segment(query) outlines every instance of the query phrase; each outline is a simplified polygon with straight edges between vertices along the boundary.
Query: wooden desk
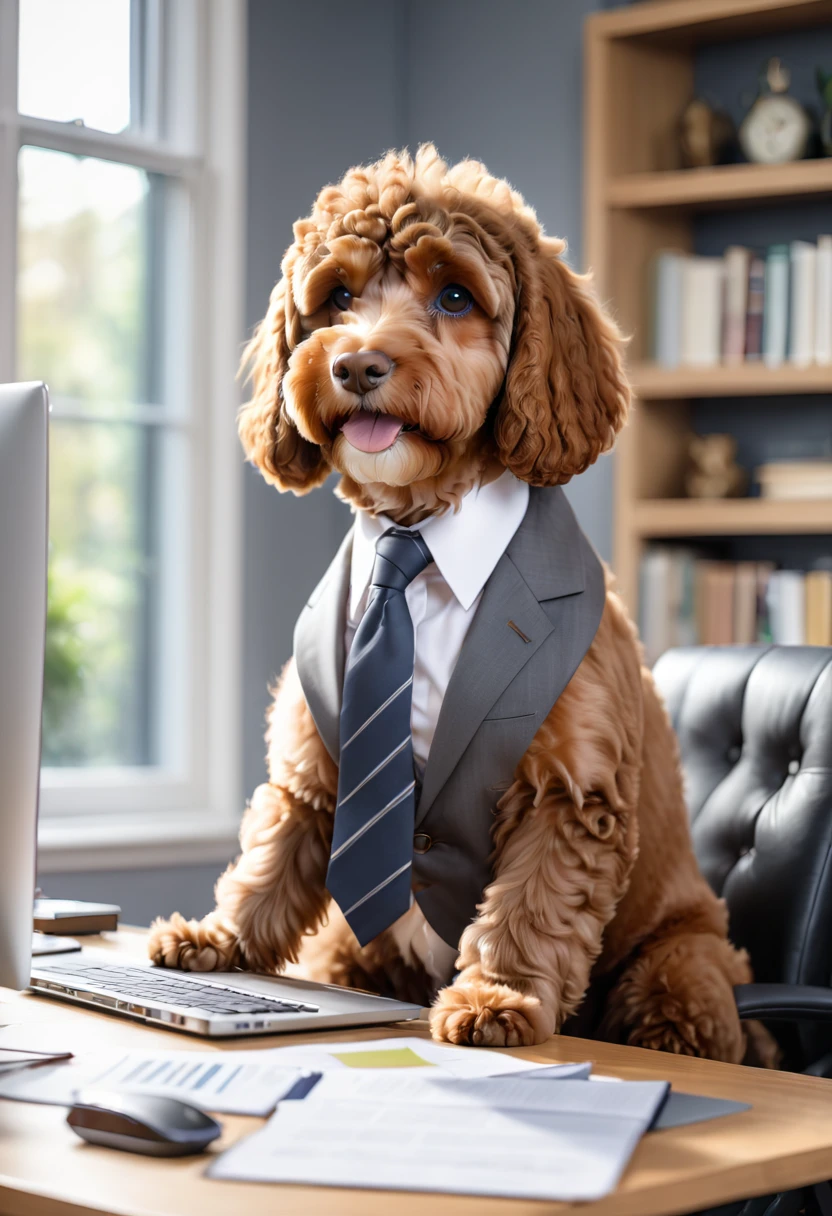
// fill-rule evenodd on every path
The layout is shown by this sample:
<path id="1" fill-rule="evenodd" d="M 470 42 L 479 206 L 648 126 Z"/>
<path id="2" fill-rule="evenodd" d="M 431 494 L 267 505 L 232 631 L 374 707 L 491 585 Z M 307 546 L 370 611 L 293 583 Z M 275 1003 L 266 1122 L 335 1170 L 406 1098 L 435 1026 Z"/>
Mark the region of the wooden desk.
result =
<path id="1" fill-rule="evenodd" d="M 673 1216 L 742 1197 L 791 1188 L 832 1177 L 832 1080 L 773 1073 L 561 1037 L 539 1048 L 512 1052 L 544 1062 L 591 1059 L 598 1070 L 629 1079 L 669 1079 L 677 1089 L 753 1103 L 753 1110 L 703 1124 L 653 1133 L 643 1139 L 617 1192 L 605 1200 L 589 1205 L 546 1204 L 538 1202 L 219 1182 L 203 1178 L 207 1157 L 162 1161 L 83 1144 L 66 1126 L 62 1109 L 0 1101 L 0 1216 L 78 1216 L 82 1213 L 108 1213 L 118 1216 L 221 1216 L 237 1213 L 291 1216 L 423 1216 L 424 1211 L 452 1216 L 537 1216 L 547 1212 L 579 1211 L 585 1216 Z M 64 1046 L 76 1052 L 98 1048 L 146 1048 L 158 1041 L 181 1048 L 276 1046 L 315 1039 L 299 1035 L 230 1041 L 220 1044 L 149 1028 L 114 1015 L 100 1014 L 50 999 L 0 991 L 0 1024 L 22 1024 L 45 1046 Z M 123 930 L 87 941 L 96 945 L 107 944 L 119 958 L 142 953 L 143 933 Z M 428 1033 L 424 1022 L 392 1028 L 328 1033 L 325 1038 L 343 1040 Z M 223 1116 L 225 1131 L 216 1152 L 262 1125 L 260 1119 Z"/>

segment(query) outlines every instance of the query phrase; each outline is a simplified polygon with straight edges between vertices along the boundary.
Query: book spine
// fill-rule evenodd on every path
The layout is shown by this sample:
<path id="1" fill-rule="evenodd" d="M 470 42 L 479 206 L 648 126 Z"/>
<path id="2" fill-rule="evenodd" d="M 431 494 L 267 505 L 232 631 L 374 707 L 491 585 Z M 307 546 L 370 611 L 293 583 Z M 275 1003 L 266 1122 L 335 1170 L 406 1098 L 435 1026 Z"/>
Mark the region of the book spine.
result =
<path id="1" fill-rule="evenodd" d="M 760 255 L 755 254 L 750 260 L 747 299 L 747 307 L 745 329 L 745 358 L 751 362 L 760 359 L 762 352 L 764 307 L 765 299 L 765 262 Z"/>
<path id="2" fill-rule="evenodd" d="M 667 368 L 676 368 L 680 365 L 681 337 L 682 283 L 684 255 L 664 250 L 657 257 L 654 264 L 653 356 L 656 363 Z"/>
<path id="3" fill-rule="evenodd" d="M 815 293 L 816 247 L 804 241 L 794 241 L 791 245 L 791 267 L 792 271 L 791 294 L 791 321 L 789 345 L 789 361 L 796 366 L 807 366 L 812 362 L 814 354 L 815 326 L 814 317 Z"/>
<path id="4" fill-rule="evenodd" d="M 785 361 L 787 349 L 789 298 L 789 251 L 787 245 L 774 245 L 769 248 L 765 262 L 764 295 L 763 357 L 767 367 L 781 366 Z"/>
<path id="5" fill-rule="evenodd" d="M 721 258 L 688 258 L 683 271 L 682 341 L 681 360 L 685 365 L 704 366 L 714 366 L 719 363 L 721 344 L 723 263 Z"/>
<path id="6" fill-rule="evenodd" d="M 645 652 L 646 661 L 651 667 L 667 647 L 668 596 L 669 586 L 669 557 L 664 549 L 650 549 L 644 555 L 641 565 L 639 629 Z"/>
<path id="7" fill-rule="evenodd" d="M 754 562 L 739 562 L 736 567 L 734 598 L 733 642 L 737 644 L 753 644 L 757 638 L 757 568 Z"/>
<path id="8" fill-rule="evenodd" d="M 773 573 L 769 581 L 769 593 L 768 602 L 771 626 L 772 640 L 776 645 L 803 645 L 805 641 L 806 606 L 805 599 L 805 577 L 801 572 L 790 570 L 780 570 Z"/>
<path id="9" fill-rule="evenodd" d="M 815 344 L 814 355 L 816 363 L 822 365 L 832 365 L 832 235 L 820 235 L 817 242 L 815 320 Z"/>
<path id="10" fill-rule="evenodd" d="M 805 605 L 806 609 L 805 640 L 808 645 L 828 646 L 832 645 L 832 570 L 813 570 L 805 575 Z"/>
<path id="11" fill-rule="evenodd" d="M 743 361 L 745 350 L 746 322 L 748 298 L 750 251 L 743 246 L 730 246 L 724 253 L 724 313 L 722 339 L 722 360 L 727 365 L 736 365 Z"/>

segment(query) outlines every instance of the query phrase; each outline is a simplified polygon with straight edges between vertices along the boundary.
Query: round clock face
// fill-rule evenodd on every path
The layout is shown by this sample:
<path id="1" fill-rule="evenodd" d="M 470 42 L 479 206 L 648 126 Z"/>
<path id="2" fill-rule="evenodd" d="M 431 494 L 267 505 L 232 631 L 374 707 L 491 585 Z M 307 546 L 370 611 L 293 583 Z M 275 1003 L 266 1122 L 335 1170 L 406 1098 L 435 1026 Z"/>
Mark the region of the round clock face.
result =
<path id="1" fill-rule="evenodd" d="M 740 141 L 743 151 L 749 160 L 759 163 L 781 163 L 800 159 L 804 154 L 810 126 L 808 116 L 801 106 L 791 97 L 779 95 L 761 97 L 750 110 L 740 128 Z"/>

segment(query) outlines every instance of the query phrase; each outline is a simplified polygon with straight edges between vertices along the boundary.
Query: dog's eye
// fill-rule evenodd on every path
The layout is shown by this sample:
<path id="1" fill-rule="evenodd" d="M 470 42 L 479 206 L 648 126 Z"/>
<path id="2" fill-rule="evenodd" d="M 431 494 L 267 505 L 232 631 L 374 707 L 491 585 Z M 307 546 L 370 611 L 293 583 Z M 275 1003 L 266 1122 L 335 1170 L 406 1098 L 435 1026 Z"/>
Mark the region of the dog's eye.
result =
<path id="1" fill-rule="evenodd" d="M 468 289 L 456 284 L 449 284 L 440 294 L 434 303 L 437 310 L 448 315 L 459 316 L 463 315 L 469 311 L 473 305 L 473 299 Z"/>
<path id="2" fill-rule="evenodd" d="M 346 311 L 350 309 L 353 297 L 351 292 L 343 286 L 339 286 L 333 290 L 330 296 L 331 303 L 340 311 Z"/>

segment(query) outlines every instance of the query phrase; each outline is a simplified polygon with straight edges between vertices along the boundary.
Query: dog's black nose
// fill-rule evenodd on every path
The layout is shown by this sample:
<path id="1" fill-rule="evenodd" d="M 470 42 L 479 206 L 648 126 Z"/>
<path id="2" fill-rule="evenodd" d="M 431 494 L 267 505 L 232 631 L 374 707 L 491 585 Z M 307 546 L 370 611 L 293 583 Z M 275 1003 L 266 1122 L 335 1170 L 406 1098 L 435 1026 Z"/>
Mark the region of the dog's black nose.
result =
<path id="1" fill-rule="evenodd" d="M 372 351 L 346 352 L 336 357 L 331 366 L 332 377 L 349 391 L 363 395 L 375 388 L 392 372 L 393 362 L 383 351 Z"/>

